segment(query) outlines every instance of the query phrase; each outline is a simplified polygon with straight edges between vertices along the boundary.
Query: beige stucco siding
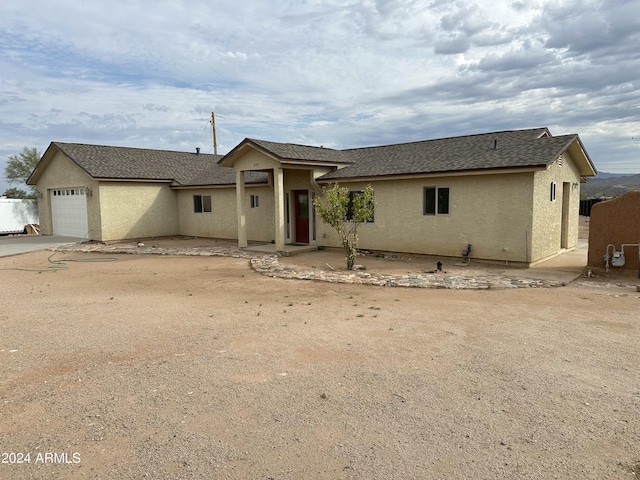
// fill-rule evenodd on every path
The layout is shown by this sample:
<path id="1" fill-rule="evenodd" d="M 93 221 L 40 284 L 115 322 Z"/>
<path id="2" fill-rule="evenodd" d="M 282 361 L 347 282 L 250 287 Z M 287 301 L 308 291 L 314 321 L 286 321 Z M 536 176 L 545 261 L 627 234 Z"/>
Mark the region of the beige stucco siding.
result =
<path id="1" fill-rule="evenodd" d="M 562 248 L 563 208 L 565 212 L 566 243 L 563 248 L 574 248 L 578 241 L 578 224 L 580 192 L 580 175 L 568 152 L 564 152 L 561 164 L 557 160 L 545 170 L 534 172 L 533 223 L 531 261 L 535 262 L 558 254 Z M 551 183 L 555 181 L 556 189 L 555 201 L 551 200 Z M 566 199 L 563 195 L 566 190 Z"/>
<path id="2" fill-rule="evenodd" d="M 236 191 L 234 186 L 222 188 L 178 190 L 178 203 L 179 229 L 181 235 L 210 237 L 215 238 L 237 239 Z M 247 236 L 249 240 L 269 242 L 274 239 L 274 203 L 273 189 L 268 186 L 253 186 L 247 185 L 245 189 L 245 211 L 247 222 Z M 194 213 L 193 195 L 210 195 L 212 199 L 212 212 Z M 259 206 L 251 209 L 251 195 L 257 195 L 259 199 Z"/>
<path id="3" fill-rule="evenodd" d="M 307 170 L 285 169 L 284 174 L 284 187 L 285 191 L 300 190 L 311 190 L 311 171 Z"/>
<path id="4" fill-rule="evenodd" d="M 234 165 L 235 170 L 247 171 L 250 170 L 266 170 L 281 167 L 280 163 L 274 159 L 260 152 L 251 149 L 235 162 Z"/>
<path id="5" fill-rule="evenodd" d="M 176 192 L 172 190 L 168 184 L 121 182 L 101 182 L 98 197 L 102 214 L 102 230 L 100 240 L 105 241 L 119 239 L 174 235 L 178 234 L 178 217 L 176 199 Z"/>
<path id="6" fill-rule="evenodd" d="M 450 256 L 460 256 L 468 243 L 472 244 L 472 258 L 524 262 L 527 258 L 527 239 L 531 234 L 532 188 L 532 173 L 513 173 L 507 174 L 444 177 L 371 182 L 375 193 L 375 222 L 360 226 L 360 248 Z M 429 186 L 450 187 L 450 215 L 423 215 L 423 188 Z M 339 246 L 338 239 L 331 228 L 318 219 L 319 244 Z M 365 183 L 344 183 L 351 190 L 363 190 Z"/>
<path id="7" fill-rule="evenodd" d="M 96 192 L 98 188 L 98 182 L 94 180 L 65 155 L 58 152 L 52 159 L 38 180 L 36 187 L 41 195 L 38 199 L 39 219 L 42 234 L 49 235 L 53 234 L 50 190 L 58 188 L 89 188 L 92 192 Z M 98 203 L 94 196 L 86 196 L 87 205 L 88 225 L 90 232 L 89 239 L 99 239 L 100 225 L 100 212 Z"/>

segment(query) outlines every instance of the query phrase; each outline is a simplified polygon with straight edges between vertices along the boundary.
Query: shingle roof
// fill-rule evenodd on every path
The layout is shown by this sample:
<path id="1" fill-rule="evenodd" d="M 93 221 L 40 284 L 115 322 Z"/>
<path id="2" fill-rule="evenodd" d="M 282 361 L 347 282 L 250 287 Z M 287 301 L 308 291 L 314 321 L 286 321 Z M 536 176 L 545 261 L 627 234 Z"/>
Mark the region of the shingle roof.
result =
<path id="1" fill-rule="evenodd" d="M 327 180 L 394 175 L 421 174 L 468 171 L 545 166 L 551 163 L 576 139 L 577 135 L 550 137 L 546 128 L 497 132 L 392 145 L 346 150 L 354 161 L 352 165 L 329 173 L 319 178 L 318 181 Z"/>
<path id="2" fill-rule="evenodd" d="M 493 170 L 502 169 L 546 167 L 555 161 L 569 146 L 580 142 L 577 134 L 551 137 L 547 128 L 530 129 L 496 132 L 398 144 L 341 150 L 267 141 L 247 138 L 221 161 L 229 159 L 244 146 L 248 145 L 270 154 L 280 160 L 307 163 L 321 162 L 345 166 L 319 177 L 318 182 L 327 181 L 386 176 Z M 588 157 L 587 162 L 593 167 Z"/>
<path id="3" fill-rule="evenodd" d="M 235 174 L 234 169 L 219 167 L 217 161 L 222 157 L 217 155 L 135 148 L 53 142 L 53 146 L 66 155 L 88 174 L 94 178 L 111 179 L 127 179 L 165 181 L 174 182 L 186 186 L 235 184 Z M 246 183 L 266 182 L 268 176 L 262 172 L 247 172 L 245 179 Z"/>
<path id="4" fill-rule="evenodd" d="M 283 162 L 312 164 L 316 163 L 343 166 L 318 178 L 319 182 L 387 176 L 545 167 L 551 164 L 568 148 L 577 149 L 586 175 L 592 174 L 595 170 L 577 135 L 551 136 L 546 127 L 526 130 L 505 131 L 389 145 L 342 150 L 252 139 L 246 139 L 225 156 L 160 150 L 53 142 L 52 146 L 65 154 L 90 176 L 101 179 L 146 180 L 171 182 L 180 186 L 235 185 L 235 172 L 233 168 L 219 166 L 247 145 L 271 155 Z M 268 173 L 248 170 L 245 174 L 245 183 L 264 183 L 268 181 Z M 37 166 L 29 181 L 36 182 L 39 175 Z"/>
<path id="5" fill-rule="evenodd" d="M 272 142 L 268 141 L 248 138 L 246 141 L 253 144 L 277 157 L 281 160 L 299 161 L 308 162 L 323 162 L 345 164 L 353 163 L 350 152 L 345 150 L 337 150 L 329 148 L 302 145 L 296 144 Z"/>

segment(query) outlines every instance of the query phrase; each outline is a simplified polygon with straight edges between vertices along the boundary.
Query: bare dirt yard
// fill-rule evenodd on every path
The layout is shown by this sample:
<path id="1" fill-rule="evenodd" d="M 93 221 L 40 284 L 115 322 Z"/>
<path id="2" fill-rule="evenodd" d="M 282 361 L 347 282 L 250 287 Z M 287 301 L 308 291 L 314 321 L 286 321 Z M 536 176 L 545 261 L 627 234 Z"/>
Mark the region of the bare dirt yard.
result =
<path id="1" fill-rule="evenodd" d="M 252 271 L 244 258 L 57 253 L 55 259 L 114 259 L 102 262 L 67 262 L 66 270 L 33 272 L 48 267 L 49 250 L 0 259 L 1 300 L 0 323 L 0 478 L 5 479 L 352 479 L 631 479 L 640 477 L 640 296 L 630 284 L 580 280 L 559 288 L 466 291 L 407 288 L 388 288 L 269 278 Z M 312 264 L 319 259 L 306 256 L 298 261 Z"/>

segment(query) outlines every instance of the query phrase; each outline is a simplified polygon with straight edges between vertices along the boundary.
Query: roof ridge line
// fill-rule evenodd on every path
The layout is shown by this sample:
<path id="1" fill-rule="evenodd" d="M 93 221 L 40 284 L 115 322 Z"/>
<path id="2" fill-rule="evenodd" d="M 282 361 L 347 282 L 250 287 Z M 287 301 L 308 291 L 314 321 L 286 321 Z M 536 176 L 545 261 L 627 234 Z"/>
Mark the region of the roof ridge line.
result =
<path id="1" fill-rule="evenodd" d="M 92 147 L 98 147 L 110 149 L 119 149 L 138 150 L 148 152 L 161 152 L 183 154 L 190 154 L 203 156 L 206 155 L 221 157 L 225 156 L 224 155 L 209 153 L 200 153 L 188 151 L 174 150 L 161 149 L 144 147 L 133 147 L 114 145 L 108 145 L 96 144 L 84 143 L 68 142 L 52 141 L 51 144 L 64 146 L 67 145 L 71 146 Z"/>
<path id="2" fill-rule="evenodd" d="M 268 140 L 264 140 L 253 138 L 247 137 L 247 140 L 254 142 L 262 142 L 281 145 L 295 146 L 307 148 L 313 148 L 317 149 L 330 150 L 338 152 L 344 151 L 344 150 L 321 146 L 312 145 L 308 145 L 296 143 L 286 142 L 279 142 Z"/>
<path id="3" fill-rule="evenodd" d="M 370 149 L 375 148 L 392 147 L 404 145 L 409 145 L 421 143 L 433 142 L 437 141 L 458 139 L 501 134 L 508 133 L 523 132 L 539 130 L 544 130 L 548 132 L 548 127 L 537 127 L 535 128 L 507 130 L 463 135 L 457 135 L 446 137 L 433 138 L 433 139 L 418 140 L 407 142 L 403 142 L 380 145 L 375 145 L 364 147 L 356 147 L 340 150 L 338 151 L 348 151 Z"/>

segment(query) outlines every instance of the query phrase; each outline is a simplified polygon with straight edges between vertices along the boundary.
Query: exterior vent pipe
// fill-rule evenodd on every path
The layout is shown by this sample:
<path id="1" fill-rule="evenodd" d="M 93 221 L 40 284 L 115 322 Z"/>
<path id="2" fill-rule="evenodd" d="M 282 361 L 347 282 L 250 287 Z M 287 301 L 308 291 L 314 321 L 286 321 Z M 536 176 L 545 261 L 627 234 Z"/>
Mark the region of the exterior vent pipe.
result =
<path id="1" fill-rule="evenodd" d="M 196 147 L 196 154 L 199 155 L 200 153 L 200 147 Z"/>
<path id="2" fill-rule="evenodd" d="M 498 146 L 498 140 L 496 139 L 494 139 L 494 144 L 493 149 L 496 150 L 497 150 Z"/>

